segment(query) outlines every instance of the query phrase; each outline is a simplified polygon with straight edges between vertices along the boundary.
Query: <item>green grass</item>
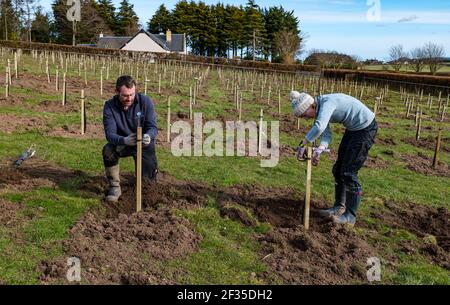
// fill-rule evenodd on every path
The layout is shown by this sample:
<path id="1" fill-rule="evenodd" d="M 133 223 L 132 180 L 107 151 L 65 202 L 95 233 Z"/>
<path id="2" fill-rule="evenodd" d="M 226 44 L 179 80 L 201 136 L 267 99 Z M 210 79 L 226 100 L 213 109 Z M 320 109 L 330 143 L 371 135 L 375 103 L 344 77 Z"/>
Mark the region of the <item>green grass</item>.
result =
<path id="1" fill-rule="evenodd" d="M 22 203 L 24 207 L 19 214 L 24 223 L 21 227 L 9 230 L 4 228 L 0 240 L 0 279 L 9 284 L 37 284 L 39 274 L 37 267 L 41 261 L 54 257 L 63 256 L 61 241 L 68 237 L 68 230 L 89 206 L 98 205 L 98 199 L 90 198 L 84 198 L 81 193 L 73 189 L 74 185 L 78 185 L 81 181 L 72 181 L 56 189 L 50 188 L 42 188 L 20 194 L 14 193 L 3 195 L 3 197 L 13 203 Z"/>
<path id="2" fill-rule="evenodd" d="M 187 274 L 180 279 L 180 283 L 189 284 L 261 284 L 264 282 L 258 279 L 258 275 L 265 271 L 266 269 L 257 254 L 259 250 L 260 246 L 253 238 L 253 234 L 257 232 L 261 233 L 270 230 L 270 226 L 266 224 L 260 224 L 255 228 L 251 228 L 245 227 L 239 223 L 220 217 L 218 210 L 215 206 L 209 206 L 204 208 L 187 211 L 178 211 L 179 215 L 186 218 L 194 225 L 196 230 L 202 237 L 199 251 L 193 254 L 186 260 L 181 260 L 173 262 L 173 267 L 182 268 Z"/>

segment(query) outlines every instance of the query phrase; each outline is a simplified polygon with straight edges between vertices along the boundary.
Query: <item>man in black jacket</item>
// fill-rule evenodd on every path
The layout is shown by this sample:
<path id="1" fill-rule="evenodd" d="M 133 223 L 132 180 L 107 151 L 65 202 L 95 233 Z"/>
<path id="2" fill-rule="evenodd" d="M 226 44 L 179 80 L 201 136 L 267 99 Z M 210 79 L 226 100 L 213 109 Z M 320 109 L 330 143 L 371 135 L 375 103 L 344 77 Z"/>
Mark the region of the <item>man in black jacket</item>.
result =
<path id="1" fill-rule="evenodd" d="M 103 148 L 103 158 L 106 175 L 109 183 L 106 201 L 117 202 L 121 194 L 120 181 L 119 158 L 133 156 L 135 163 L 137 154 L 136 144 L 137 140 L 136 135 L 138 124 L 142 127 L 143 133 L 142 144 L 143 142 L 142 157 L 142 175 L 152 180 L 156 179 L 157 167 L 157 162 L 155 148 L 155 140 L 158 132 L 157 128 L 156 115 L 153 104 L 149 97 L 136 92 L 136 81 L 130 76 L 125 75 L 118 78 L 116 84 L 116 95 L 111 99 L 105 103 L 103 111 L 103 122 L 105 131 L 105 135 L 108 142 Z"/>

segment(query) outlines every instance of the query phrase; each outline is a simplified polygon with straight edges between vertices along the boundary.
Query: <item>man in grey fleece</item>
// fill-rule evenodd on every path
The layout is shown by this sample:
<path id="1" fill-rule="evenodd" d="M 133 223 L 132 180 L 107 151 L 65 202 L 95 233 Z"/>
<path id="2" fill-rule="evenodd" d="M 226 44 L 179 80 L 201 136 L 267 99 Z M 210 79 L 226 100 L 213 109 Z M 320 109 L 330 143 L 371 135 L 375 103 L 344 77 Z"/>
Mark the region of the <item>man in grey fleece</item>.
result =
<path id="1" fill-rule="evenodd" d="M 338 150 L 338 157 L 332 169 L 335 180 L 335 201 L 333 207 L 319 211 L 319 216 L 330 218 L 336 223 L 354 225 L 356 221 L 356 214 L 361 201 L 362 188 L 358 178 L 358 172 L 366 160 L 370 149 L 373 144 L 378 129 L 374 113 L 370 110 L 360 101 L 348 95 L 342 94 L 330 94 L 318 96 L 316 100 L 308 94 L 292 91 L 290 95 L 294 116 L 302 118 L 315 118 L 314 125 L 299 145 L 298 154 L 299 159 L 304 158 L 306 144 L 314 142 L 320 136 L 320 142 L 318 147 L 314 149 L 312 161 L 314 165 L 318 164 L 321 153 L 328 148 L 332 138 L 331 123 L 342 123 L 346 129 Z"/>

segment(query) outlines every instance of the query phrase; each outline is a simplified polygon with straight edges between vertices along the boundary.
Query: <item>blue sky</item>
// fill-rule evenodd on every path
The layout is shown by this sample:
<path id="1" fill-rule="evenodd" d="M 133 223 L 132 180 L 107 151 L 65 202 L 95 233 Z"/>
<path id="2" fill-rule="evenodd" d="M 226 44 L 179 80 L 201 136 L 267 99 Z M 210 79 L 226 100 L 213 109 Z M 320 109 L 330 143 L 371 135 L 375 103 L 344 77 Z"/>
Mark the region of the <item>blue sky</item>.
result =
<path id="1" fill-rule="evenodd" d="M 337 0 L 291 0 L 283 2 L 270 0 L 255 0 L 260 7 L 278 6 L 282 5 L 286 10 L 293 11 L 300 21 L 300 29 L 305 32 L 309 37 L 306 43 L 306 50 L 315 49 L 334 50 L 366 58 L 386 59 L 389 47 L 396 44 L 401 44 L 408 50 L 431 41 L 443 45 L 448 58 L 450 55 L 450 0 Z M 154 13 L 160 4 L 164 3 L 168 9 L 172 9 L 179 0 L 130 0 L 139 16 L 141 24 L 145 24 Z M 379 2 L 380 21 L 366 16 L 378 7 Z M 220 2 L 237 5 L 245 5 L 247 0 L 220 1 Z M 50 10 L 52 0 L 40 0 L 41 4 L 46 10 Z M 208 4 L 213 4 L 219 2 L 215 0 L 204 0 Z M 120 0 L 112 0 L 118 6 Z"/>

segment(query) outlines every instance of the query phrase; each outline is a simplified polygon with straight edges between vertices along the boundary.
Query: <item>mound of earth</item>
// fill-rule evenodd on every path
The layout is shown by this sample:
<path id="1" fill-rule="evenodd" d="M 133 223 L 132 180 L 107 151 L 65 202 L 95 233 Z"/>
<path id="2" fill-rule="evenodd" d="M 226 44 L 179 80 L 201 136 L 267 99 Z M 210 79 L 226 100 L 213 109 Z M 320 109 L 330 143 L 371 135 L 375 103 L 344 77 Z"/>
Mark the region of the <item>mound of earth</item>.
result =
<path id="1" fill-rule="evenodd" d="M 14 115 L 0 115 L 0 131 L 4 133 L 8 133 L 9 134 L 17 130 L 24 131 L 28 131 L 36 129 L 41 129 L 46 127 L 45 120 L 39 117 L 22 117 Z"/>
<path id="2" fill-rule="evenodd" d="M 62 127 L 58 127 L 49 131 L 48 130 L 48 135 L 60 137 L 71 138 L 83 138 L 104 139 L 105 137 L 104 128 L 102 124 L 96 123 L 87 123 L 85 130 L 85 134 L 83 135 L 81 134 L 80 125 L 63 125 Z"/>
<path id="3" fill-rule="evenodd" d="M 436 141 L 434 137 L 428 136 L 430 137 L 425 138 L 421 138 L 417 141 L 414 137 L 403 138 L 402 141 L 405 143 L 410 144 L 416 147 L 423 148 L 425 148 L 431 151 L 434 151 L 436 146 Z M 448 152 L 450 152 L 450 146 L 447 144 L 450 143 L 450 138 L 442 138 L 441 143 L 441 151 Z"/>
<path id="4" fill-rule="evenodd" d="M 0 165 L 0 193 L 5 191 L 22 192 L 31 190 L 38 187 L 54 187 L 70 179 L 71 179 L 85 175 L 80 171 L 72 171 L 58 166 L 42 160 L 36 157 L 32 157 L 32 158 L 25 160 L 20 167 L 16 168 L 12 166 L 14 160 L 4 160 Z"/>
<path id="5" fill-rule="evenodd" d="M 450 212 L 444 208 L 434 208 L 411 203 L 402 205 L 388 201 L 384 204 L 386 208 L 381 211 L 371 213 L 371 217 L 381 220 L 386 225 L 392 228 L 406 230 L 414 234 L 427 242 L 419 249 L 422 254 L 430 257 L 433 261 L 450 271 Z M 413 252 L 414 249 L 405 241 L 403 247 L 409 252 Z"/>
<path id="6" fill-rule="evenodd" d="M 407 168 L 413 171 L 429 176 L 433 176 L 450 177 L 450 165 L 443 162 L 439 162 L 435 169 L 432 167 L 433 159 L 427 156 L 420 152 L 419 151 L 416 155 L 406 154 L 402 156 L 403 161 L 407 163 Z"/>
<path id="7" fill-rule="evenodd" d="M 191 208 L 203 205 L 206 199 L 206 187 L 199 184 L 178 181 L 164 174 L 159 174 L 157 183 L 144 180 L 143 187 L 143 211 L 135 213 L 136 206 L 134 177 L 127 175 L 122 178 L 122 195 L 118 203 L 104 203 L 101 208 L 92 210 L 82 217 L 70 231 L 70 238 L 63 243 L 64 251 L 67 257 L 43 262 L 39 268 L 41 272 L 40 281 L 47 283 L 60 283 L 66 281 L 65 277 L 67 269 L 66 260 L 69 256 L 79 258 L 83 267 L 83 281 L 92 284 L 172 284 L 176 283 L 177 274 L 173 274 L 169 276 L 168 272 L 179 272 L 164 268 L 164 262 L 185 256 L 197 250 L 201 238 L 186 220 L 173 214 L 172 208 Z M 103 177 L 97 177 L 87 181 L 81 188 L 88 192 L 98 193 L 107 186 Z"/>

